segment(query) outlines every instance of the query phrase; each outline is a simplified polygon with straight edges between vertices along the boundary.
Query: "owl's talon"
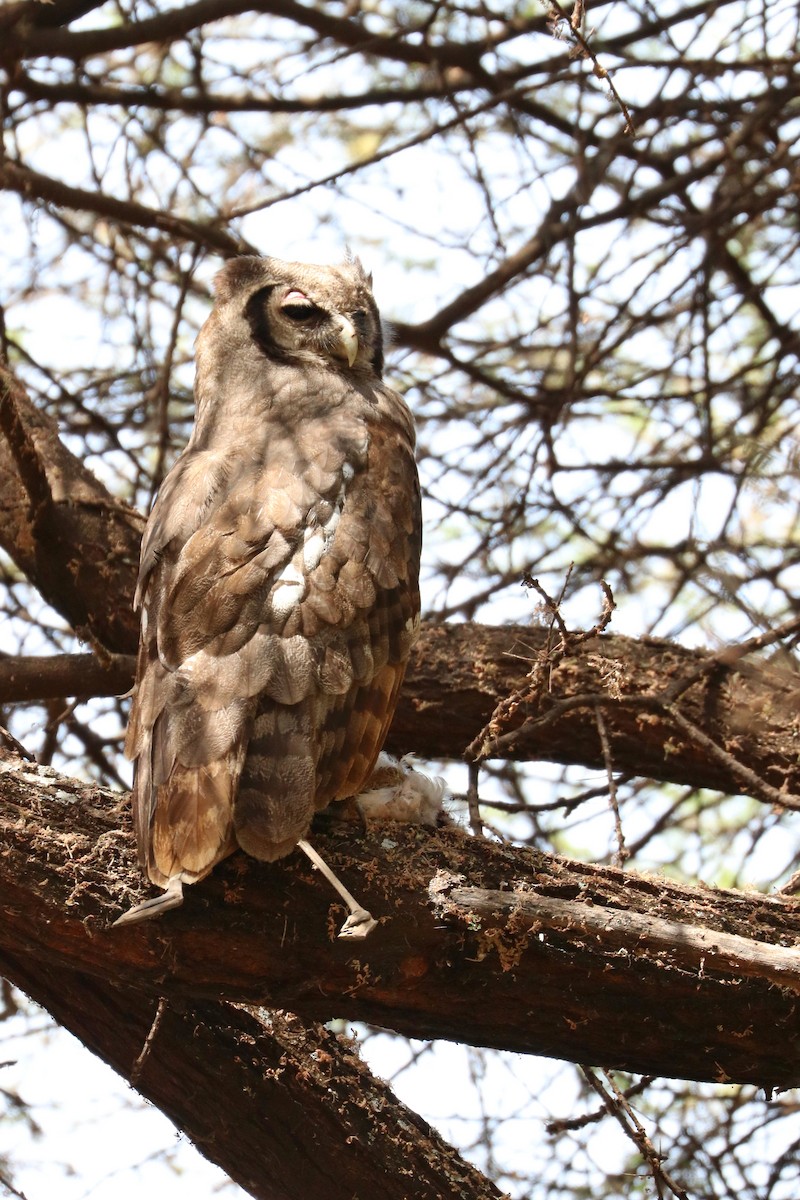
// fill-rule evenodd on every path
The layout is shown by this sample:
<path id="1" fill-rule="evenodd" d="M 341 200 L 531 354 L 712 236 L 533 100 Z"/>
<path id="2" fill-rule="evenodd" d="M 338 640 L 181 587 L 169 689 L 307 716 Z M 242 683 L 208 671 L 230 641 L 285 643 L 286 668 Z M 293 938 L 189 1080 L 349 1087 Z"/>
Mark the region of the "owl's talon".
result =
<path id="1" fill-rule="evenodd" d="M 183 884 L 180 876 L 174 876 L 168 883 L 164 891 L 159 895 L 148 899 L 133 907 L 113 922 L 113 927 L 136 924 L 148 920 L 158 918 L 165 913 L 182 905 L 183 901 Z"/>
<path id="2" fill-rule="evenodd" d="M 363 940 L 375 929 L 378 923 L 365 908 L 356 908 L 345 921 L 338 935 L 338 939 L 353 940 Z"/>

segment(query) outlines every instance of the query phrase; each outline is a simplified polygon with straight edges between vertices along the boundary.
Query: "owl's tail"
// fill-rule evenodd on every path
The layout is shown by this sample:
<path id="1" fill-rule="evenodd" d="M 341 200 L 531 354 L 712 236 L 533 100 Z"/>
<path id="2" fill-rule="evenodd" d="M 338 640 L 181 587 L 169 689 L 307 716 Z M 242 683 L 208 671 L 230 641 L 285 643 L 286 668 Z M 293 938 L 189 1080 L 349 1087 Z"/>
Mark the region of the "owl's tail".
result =
<path id="1" fill-rule="evenodd" d="M 273 861 L 291 852 L 308 831 L 315 809 L 317 743 L 318 739 L 313 701 L 309 699 L 292 705 L 281 704 L 264 697 L 257 713 L 250 738 L 233 811 L 233 822 L 236 841 L 240 847 L 255 858 L 265 861 Z"/>
<path id="2" fill-rule="evenodd" d="M 223 858 L 235 848 L 232 825 L 233 799 L 238 774 L 229 754 L 202 766 L 186 767 L 180 764 L 175 765 L 167 781 L 159 787 L 152 821 L 149 852 L 148 873 L 153 882 L 163 886 L 177 875 L 186 883 L 192 883 L 202 878 Z"/>

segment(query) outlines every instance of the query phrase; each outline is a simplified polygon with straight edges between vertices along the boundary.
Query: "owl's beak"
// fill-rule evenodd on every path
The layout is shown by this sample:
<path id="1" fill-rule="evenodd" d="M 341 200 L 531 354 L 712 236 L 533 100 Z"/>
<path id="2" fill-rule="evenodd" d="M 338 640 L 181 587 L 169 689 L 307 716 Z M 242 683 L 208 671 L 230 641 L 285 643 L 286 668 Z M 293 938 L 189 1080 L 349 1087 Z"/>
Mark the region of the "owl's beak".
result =
<path id="1" fill-rule="evenodd" d="M 345 316 L 337 314 L 336 321 L 339 327 L 339 345 L 350 367 L 352 367 L 357 357 L 359 349 L 358 335 L 352 322 Z"/>

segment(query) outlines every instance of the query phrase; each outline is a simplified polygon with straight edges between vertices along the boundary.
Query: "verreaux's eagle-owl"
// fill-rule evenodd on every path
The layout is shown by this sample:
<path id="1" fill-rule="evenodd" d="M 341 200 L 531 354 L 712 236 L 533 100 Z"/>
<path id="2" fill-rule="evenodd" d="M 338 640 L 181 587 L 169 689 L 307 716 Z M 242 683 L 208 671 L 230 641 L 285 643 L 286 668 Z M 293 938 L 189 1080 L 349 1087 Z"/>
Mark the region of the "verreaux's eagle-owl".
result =
<path id="1" fill-rule="evenodd" d="M 216 303 L 197 340 L 196 421 L 188 444 L 163 483 L 144 532 L 136 602 L 141 608 L 141 638 L 126 752 L 135 762 L 133 806 L 140 861 L 150 880 L 167 891 L 121 918 L 136 921 L 180 904 L 183 883 L 195 883 L 238 846 L 258 859 L 273 860 L 289 853 L 306 834 L 315 811 L 359 792 L 371 773 L 392 716 L 419 619 L 420 506 L 412 418 L 402 398 L 382 382 L 382 336 L 370 278 L 356 259 L 329 268 L 246 256 L 230 261 L 216 278 Z"/>

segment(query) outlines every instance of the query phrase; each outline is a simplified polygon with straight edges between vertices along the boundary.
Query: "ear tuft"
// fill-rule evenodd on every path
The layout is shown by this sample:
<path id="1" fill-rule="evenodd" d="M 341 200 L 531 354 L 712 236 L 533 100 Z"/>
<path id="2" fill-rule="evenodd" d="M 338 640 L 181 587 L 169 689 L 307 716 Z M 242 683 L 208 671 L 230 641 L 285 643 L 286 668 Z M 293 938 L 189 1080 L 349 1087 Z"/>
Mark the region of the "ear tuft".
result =
<path id="1" fill-rule="evenodd" d="M 347 246 L 345 254 L 345 265 L 351 269 L 371 290 L 373 279 L 372 273 L 366 271 L 359 257 L 355 254 Z"/>

